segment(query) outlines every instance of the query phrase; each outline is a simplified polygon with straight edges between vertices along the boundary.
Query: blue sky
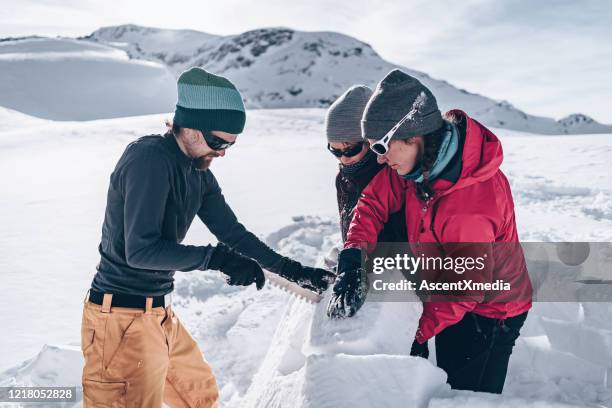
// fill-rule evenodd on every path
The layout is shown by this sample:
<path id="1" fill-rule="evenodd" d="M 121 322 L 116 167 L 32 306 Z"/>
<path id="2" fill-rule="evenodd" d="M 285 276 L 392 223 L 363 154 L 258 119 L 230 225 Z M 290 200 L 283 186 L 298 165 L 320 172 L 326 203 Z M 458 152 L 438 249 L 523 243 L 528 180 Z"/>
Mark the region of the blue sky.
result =
<path id="1" fill-rule="evenodd" d="M 129 23 L 168 28 L 189 28 L 216 34 L 232 34 L 267 26 L 282 26 L 311 31 L 339 31 L 369 43 L 386 59 L 424 72 L 462 88 L 501 100 L 507 100 L 526 112 L 559 118 L 574 112 L 585 113 L 602 122 L 612 123 L 612 12 L 612 2 L 605 0 L 568 1 L 492 0 L 437 1 L 415 0 L 391 1 L 375 0 L 328 1 L 318 0 L 289 2 L 285 0 L 261 1 L 225 0 L 221 1 L 179 0 L 159 2 L 132 0 L 113 3 L 101 0 L 0 0 L 0 37 L 32 34 L 73 36 L 86 34 L 101 26 Z"/>

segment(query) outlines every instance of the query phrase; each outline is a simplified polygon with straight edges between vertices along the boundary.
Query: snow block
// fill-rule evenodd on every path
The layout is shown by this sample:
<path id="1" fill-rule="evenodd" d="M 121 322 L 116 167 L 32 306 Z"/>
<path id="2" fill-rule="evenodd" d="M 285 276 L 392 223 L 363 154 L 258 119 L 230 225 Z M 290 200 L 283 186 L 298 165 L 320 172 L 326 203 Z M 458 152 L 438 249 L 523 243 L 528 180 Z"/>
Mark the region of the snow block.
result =
<path id="1" fill-rule="evenodd" d="M 568 352 L 590 362 L 595 365 L 606 367 L 608 366 L 608 360 L 605 356 L 610 355 L 609 345 L 608 347 L 606 340 L 599 330 L 585 326 L 584 324 L 555 320 L 542 317 L 541 322 L 546 331 L 551 344 L 554 349 L 561 351 Z"/>
<path id="2" fill-rule="evenodd" d="M 412 407 L 427 407 L 429 400 L 445 386 L 446 374 L 425 359 L 407 356 L 389 355 L 364 355 L 360 356 L 340 354 L 341 355 L 312 356 L 308 358 L 306 365 L 304 391 L 304 408 L 325 408 Z"/>
<path id="3" fill-rule="evenodd" d="M 326 316 L 326 307 L 331 295 L 329 290 L 323 300 L 315 306 L 298 300 L 294 301 L 281 321 L 267 355 L 244 399 L 235 406 L 278 408 L 337 407 L 365 408 L 374 406 L 395 407 L 426 407 L 430 398 L 437 393 L 448 388 L 444 371 L 434 366 L 430 361 L 408 356 L 422 308 L 417 298 L 414 302 L 377 302 L 367 301 L 354 317 L 348 319 L 332 320 Z"/>
<path id="4" fill-rule="evenodd" d="M 526 338 L 519 338 L 510 360 L 509 368 L 510 376 L 515 376 L 511 373 L 521 373 L 524 377 L 531 376 L 538 376 L 542 379 L 557 383 L 563 380 L 567 380 L 585 385 L 587 384 L 603 386 L 605 382 L 606 367 L 581 358 L 572 353 L 560 351 L 553 348 L 545 336 Z"/>
<path id="5" fill-rule="evenodd" d="M 422 311 L 422 304 L 415 294 L 412 301 L 399 302 L 395 301 L 370 301 L 367 297 L 365 303 L 362 307 L 353 317 L 346 319 L 329 319 L 326 315 L 326 310 L 332 291 L 328 291 L 327 295 L 317 306 L 311 326 L 310 337 L 305 349 L 308 354 L 317 354 L 342 353 L 358 355 L 386 354 L 409 355 L 410 347 L 414 339 L 415 334 Z M 389 280 L 402 279 L 401 273 L 395 271 Z"/>

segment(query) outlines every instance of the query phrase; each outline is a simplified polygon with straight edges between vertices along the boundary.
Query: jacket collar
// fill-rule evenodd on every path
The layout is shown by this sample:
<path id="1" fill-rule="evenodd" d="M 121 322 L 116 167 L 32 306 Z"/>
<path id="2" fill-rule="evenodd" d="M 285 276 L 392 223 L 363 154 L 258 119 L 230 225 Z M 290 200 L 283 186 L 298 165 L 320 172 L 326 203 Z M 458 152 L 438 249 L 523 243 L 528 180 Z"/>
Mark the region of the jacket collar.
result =
<path id="1" fill-rule="evenodd" d="M 173 155 L 181 166 L 193 166 L 193 160 L 186 156 L 180 148 L 176 140 L 175 136 L 171 132 L 167 132 L 163 137 L 164 137 L 166 144 Z"/>

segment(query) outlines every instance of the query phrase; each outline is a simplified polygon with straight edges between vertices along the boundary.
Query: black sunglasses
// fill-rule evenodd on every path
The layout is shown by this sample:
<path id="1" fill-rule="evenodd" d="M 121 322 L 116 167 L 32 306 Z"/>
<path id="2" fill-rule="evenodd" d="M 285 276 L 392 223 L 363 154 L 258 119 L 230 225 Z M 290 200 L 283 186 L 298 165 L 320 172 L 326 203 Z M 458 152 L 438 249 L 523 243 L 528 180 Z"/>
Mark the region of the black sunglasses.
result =
<path id="1" fill-rule="evenodd" d="M 339 158 L 343 156 L 348 157 L 353 157 L 357 155 L 362 151 L 364 142 L 359 142 L 354 146 L 344 150 L 332 148 L 330 144 L 328 142 L 327 146 L 328 150 L 336 157 Z"/>
<path id="2" fill-rule="evenodd" d="M 208 146 L 213 150 L 218 151 L 226 149 L 233 145 L 235 141 L 230 142 L 218 137 L 207 131 L 202 131 L 203 136 Z"/>

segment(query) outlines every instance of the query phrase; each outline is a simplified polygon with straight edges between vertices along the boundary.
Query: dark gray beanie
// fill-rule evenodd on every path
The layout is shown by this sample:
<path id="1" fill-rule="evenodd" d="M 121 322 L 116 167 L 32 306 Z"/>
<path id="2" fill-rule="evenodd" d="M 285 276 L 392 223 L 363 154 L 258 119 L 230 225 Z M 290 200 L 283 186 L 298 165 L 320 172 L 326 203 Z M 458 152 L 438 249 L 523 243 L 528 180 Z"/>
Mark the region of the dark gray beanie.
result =
<path id="1" fill-rule="evenodd" d="M 363 137 L 371 139 L 380 139 L 405 116 L 410 113 L 408 119 L 399 127 L 394 135 L 393 139 L 406 139 L 414 136 L 427 134 L 440 128 L 443 124 L 443 120 L 435 98 L 431 91 L 415 78 L 399 70 L 395 69 L 386 75 L 378 84 L 365 109 L 361 123 Z"/>
<path id="2" fill-rule="evenodd" d="M 332 143 L 349 142 L 358 142 L 362 141 L 361 128 L 361 120 L 364 110 L 369 99 L 372 94 L 372 90 L 368 87 L 363 85 L 355 85 L 350 88 L 333 103 L 327 111 L 325 121 L 326 134 L 328 142 Z"/>

